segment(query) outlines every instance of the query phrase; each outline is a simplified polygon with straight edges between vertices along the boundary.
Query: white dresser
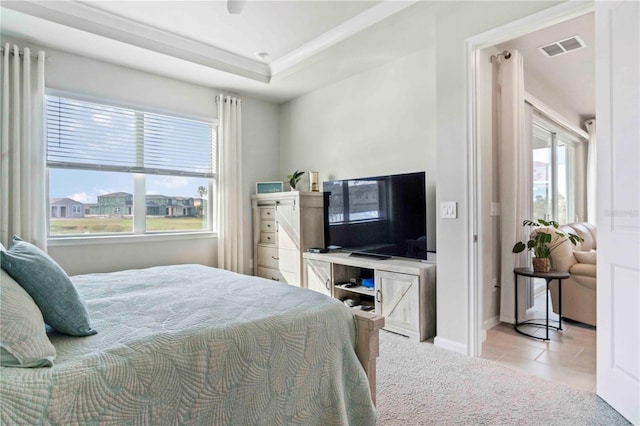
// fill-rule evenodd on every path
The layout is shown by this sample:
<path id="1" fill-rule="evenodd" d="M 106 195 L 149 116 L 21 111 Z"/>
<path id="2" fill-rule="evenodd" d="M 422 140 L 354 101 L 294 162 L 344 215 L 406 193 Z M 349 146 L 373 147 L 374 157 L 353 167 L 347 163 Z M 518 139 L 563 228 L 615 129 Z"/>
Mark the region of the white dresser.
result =
<path id="1" fill-rule="evenodd" d="M 312 247 L 324 247 L 324 194 L 320 192 L 307 192 L 292 191 L 266 194 L 252 194 L 254 258 L 254 275 L 298 286 L 302 286 L 302 255 L 305 250 Z"/>

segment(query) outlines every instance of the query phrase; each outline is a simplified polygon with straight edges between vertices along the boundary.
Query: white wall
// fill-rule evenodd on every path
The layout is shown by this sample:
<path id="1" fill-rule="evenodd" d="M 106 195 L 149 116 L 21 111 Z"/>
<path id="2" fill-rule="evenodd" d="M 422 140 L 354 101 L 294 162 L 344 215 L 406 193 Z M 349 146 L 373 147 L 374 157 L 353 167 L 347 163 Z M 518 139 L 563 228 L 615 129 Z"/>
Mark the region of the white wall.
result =
<path id="1" fill-rule="evenodd" d="M 435 140 L 435 52 L 433 48 L 427 48 L 383 66 L 375 68 L 305 95 L 282 105 L 280 118 L 281 150 L 280 174 L 282 178 L 296 169 L 319 171 L 320 181 L 419 171 L 425 171 L 427 176 L 428 228 L 428 250 L 435 250 L 435 197 L 436 175 Z M 425 25 L 425 32 L 433 31 L 433 25 Z M 302 181 L 302 188 L 308 188 L 308 182 Z"/>
<path id="2" fill-rule="evenodd" d="M 57 50 L 46 48 L 47 55 L 54 59 L 46 64 L 46 84 L 47 88 L 110 100 L 125 104 L 190 117 L 217 118 L 215 98 L 220 90 L 128 68 Z M 85 273 L 97 271 L 104 272 L 131 268 L 180 263 L 201 263 L 213 266 L 217 264 L 217 239 L 208 237 L 199 239 L 176 239 L 160 242 L 154 239 L 148 241 L 123 244 L 100 244 L 58 245 L 54 242 L 49 243 L 49 254 L 61 264 L 69 274 Z M 279 169 L 278 140 L 278 107 L 274 104 L 240 95 L 243 100 L 243 169 L 245 208 L 244 216 L 245 250 L 245 272 L 250 272 L 249 261 L 251 254 L 251 216 L 249 195 L 254 191 L 256 180 L 273 180 L 277 177 Z M 3 40 L 35 48 L 33 44 L 3 36 Z"/>
<path id="3" fill-rule="evenodd" d="M 436 21 L 436 70 L 437 106 L 436 110 L 437 130 L 437 201 L 458 201 L 458 219 L 437 219 L 438 276 L 437 295 L 437 344 L 461 351 L 466 351 L 469 332 L 469 270 L 471 264 L 467 254 L 472 243 L 472 235 L 466 219 L 470 215 L 466 194 L 470 191 L 468 170 L 464 167 L 469 154 L 467 104 L 467 76 L 465 72 L 466 53 L 465 40 L 493 28 L 552 6 L 558 2 L 525 1 L 511 2 L 451 2 L 448 8 L 439 9 Z"/>
<path id="4" fill-rule="evenodd" d="M 583 124 L 583 120 L 578 113 L 571 108 L 566 101 L 566 98 L 551 84 L 539 78 L 527 71 L 525 66 L 524 80 L 525 84 L 525 90 L 532 95 L 550 107 L 556 112 L 578 128 L 584 129 Z"/>

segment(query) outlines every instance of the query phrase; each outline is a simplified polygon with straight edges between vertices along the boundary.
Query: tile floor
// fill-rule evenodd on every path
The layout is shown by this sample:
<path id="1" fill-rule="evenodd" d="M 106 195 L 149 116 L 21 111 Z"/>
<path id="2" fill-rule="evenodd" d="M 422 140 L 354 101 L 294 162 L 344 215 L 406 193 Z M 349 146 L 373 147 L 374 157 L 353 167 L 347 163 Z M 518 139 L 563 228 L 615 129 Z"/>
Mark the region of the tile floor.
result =
<path id="1" fill-rule="evenodd" d="M 502 323 L 487 331 L 487 339 L 483 344 L 481 357 L 512 368 L 546 379 L 561 382 L 574 387 L 594 392 L 596 388 L 596 328 L 567 320 L 563 320 L 563 331 L 549 330 L 550 341 L 546 342 L 521 335 L 515 331 L 512 324 Z M 538 318 L 544 318 L 544 294 L 536 298 L 536 306 L 528 316 Z M 545 333 L 544 329 L 525 328 L 521 330 L 541 336 Z M 558 318 L 554 313 L 550 318 Z"/>

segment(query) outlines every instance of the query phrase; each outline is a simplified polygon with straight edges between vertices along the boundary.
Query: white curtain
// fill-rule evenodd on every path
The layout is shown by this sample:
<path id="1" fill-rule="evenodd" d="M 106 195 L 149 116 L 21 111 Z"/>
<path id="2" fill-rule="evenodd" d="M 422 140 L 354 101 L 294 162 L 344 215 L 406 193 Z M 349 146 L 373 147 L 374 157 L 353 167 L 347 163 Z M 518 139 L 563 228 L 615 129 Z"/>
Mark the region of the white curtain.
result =
<path id="1" fill-rule="evenodd" d="M 592 119 L 585 122 L 586 129 L 589 134 L 587 161 L 587 221 L 595 225 L 596 223 L 596 185 L 597 163 L 597 157 L 596 153 L 597 149 L 596 136 L 596 119 Z"/>
<path id="2" fill-rule="evenodd" d="M 514 323 L 514 268 L 528 265 L 528 256 L 526 252 L 518 255 L 511 253 L 515 243 L 525 239 L 529 232 L 522 225 L 522 221 L 528 218 L 532 195 L 531 180 L 532 176 L 531 125 L 531 107 L 525 104 L 524 75 L 523 56 L 517 51 L 512 51 L 510 60 L 503 60 L 499 68 L 499 83 L 500 87 L 498 125 L 498 142 L 500 154 L 499 160 L 501 216 L 500 220 L 501 238 L 501 306 L 500 321 Z M 520 316 L 526 307 L 530 291 L 521 291 L 526 288 L 521 284 L 519 294 L 521 298 L 518 304 Z"/>
<path id="3" fill-rule="evenodd" d="M 46 222 L 47 218 L 45 145 L 44 128 L 45 53 L 40 50 L 34 58 L 29 48 L 21 50 L 18 46 L 11 46 L 7 43 L 2 54 L 1 93 L 1 107 L 0 198 L 0 240 L 5 247 L 14 234 L 46 250 Z"/>
<path id="4" fill-rule="evenodd" d="M 234 97 L 219 95 L 217 99 L 219 124 L 217 185 L 218 189 L 218 225 L 219 229 L 218 244 L 218 267 L 235 272 L 244 273 L 243 207 L 244 197 L 242 179 L 242 144 L 241 129 L 242 125 L 241 100 Z"/>

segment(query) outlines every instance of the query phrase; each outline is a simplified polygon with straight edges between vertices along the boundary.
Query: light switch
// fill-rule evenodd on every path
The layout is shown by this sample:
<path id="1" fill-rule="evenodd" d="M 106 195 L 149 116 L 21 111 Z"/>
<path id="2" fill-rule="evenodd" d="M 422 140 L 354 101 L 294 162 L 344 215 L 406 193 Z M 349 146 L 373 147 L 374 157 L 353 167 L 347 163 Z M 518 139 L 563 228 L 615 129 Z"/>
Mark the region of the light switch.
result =
<path id="1" fill-rule="evenodd" d="M 441 218 L 450 218 L 454 219 L 457 218 L 457 202 L 441 202 Z"/>

